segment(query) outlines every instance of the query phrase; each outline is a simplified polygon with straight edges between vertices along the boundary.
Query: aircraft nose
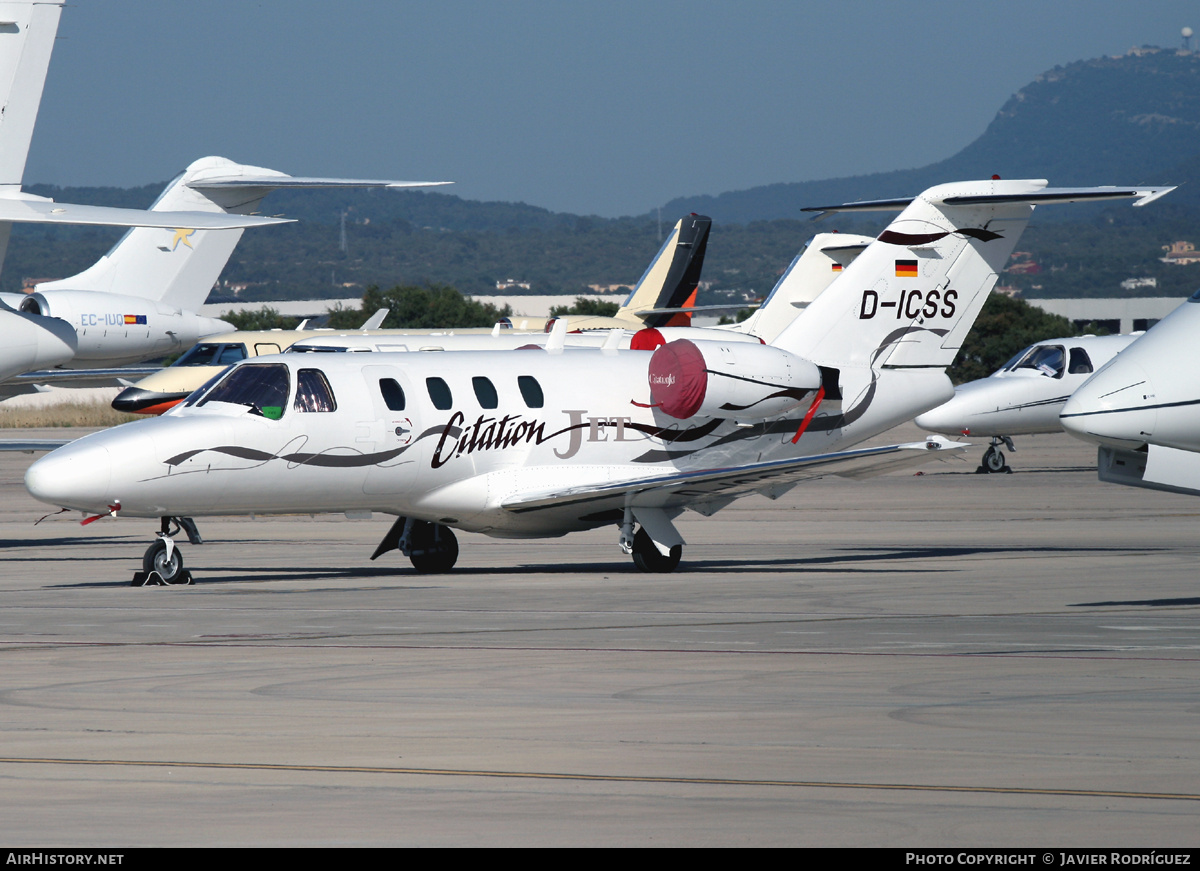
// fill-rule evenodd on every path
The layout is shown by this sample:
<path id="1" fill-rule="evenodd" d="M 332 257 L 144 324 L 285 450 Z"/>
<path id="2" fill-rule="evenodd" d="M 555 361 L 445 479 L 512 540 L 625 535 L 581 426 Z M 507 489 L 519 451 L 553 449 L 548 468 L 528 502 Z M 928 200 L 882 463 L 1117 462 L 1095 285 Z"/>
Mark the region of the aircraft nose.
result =
<path id="1" fill-rule="evenodd" d="M 1118 357 L 1113 364 L 1099 372 L 1078 389 L 1066 403 L 1059 417 L 1064 429 L 1076 436 L 1091 442 L 1124 448 L 1140 446 L 1153 436 L 1157 415 L 1155 390 L 1152 381 L 1142 367 L 1130 360 Z"/>
<path id="2" fill-rule="evenodd" d="M 106 511 L 111 499 L 110 486 L 112 458 L 104 444 L 89 444 L 84 441 L 67 445 L 52 452 L 31 465 L 25 475 L 25 487 L 36 499 L 56 506 L 92 512 Z"/>

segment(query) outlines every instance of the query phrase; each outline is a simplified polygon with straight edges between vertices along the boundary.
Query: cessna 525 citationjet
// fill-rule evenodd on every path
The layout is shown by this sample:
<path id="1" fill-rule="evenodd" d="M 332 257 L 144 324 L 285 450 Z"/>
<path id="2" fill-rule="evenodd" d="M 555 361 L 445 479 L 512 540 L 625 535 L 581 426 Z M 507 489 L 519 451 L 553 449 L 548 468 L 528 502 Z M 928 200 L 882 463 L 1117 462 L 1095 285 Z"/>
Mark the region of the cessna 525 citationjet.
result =
<path id="1" fill-rule="evenodd" d="M 1140 206 L 1170 188 L 1046 188 L 1046 181 L 992 180 L 939 185 L 914 198 L 855 203 L 819 211 L 893 210 L 901 214 L 769 344 L 678 339 L 651 350 L 528 350 L 399 354 L 287 354 L 244 361 L 218 376 L 168 414 L 86 436 L 33 463 L 24 479 L 31 494 L 44 502 L 94 515 L 160 518 L 159 538 L 147 551 L 134 583 L 190 581 L 174 538 L 182 527 L 194 539 L 192 518 L 205 515 L 377 511 L 398 516 L 373 556 L 399 548 L 421 572 L 449 571 L 458 557 L 454 528 L 500 537 L 540 538 L 612 524 L 621 547 L 643 571 L 673 571 L 684 544 L 672 521 L 688 507 L 708 516 L 744 494 L 777 496 L 802 480 L 829 474 L 862 478 L 965 448 L 934 436 L 919 443 L 847 449 L 947 400 L 954 392 L 946 372 L 1037 204 L 1131 198 Z"/>

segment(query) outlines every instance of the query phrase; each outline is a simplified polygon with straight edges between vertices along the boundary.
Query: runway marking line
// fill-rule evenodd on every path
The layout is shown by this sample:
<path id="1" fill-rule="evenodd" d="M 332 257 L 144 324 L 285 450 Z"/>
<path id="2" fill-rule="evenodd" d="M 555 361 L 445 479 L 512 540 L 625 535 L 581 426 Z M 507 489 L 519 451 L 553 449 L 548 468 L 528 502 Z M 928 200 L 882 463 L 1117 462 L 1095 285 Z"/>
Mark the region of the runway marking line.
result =
<path id="1" fill-rule="evenodd" d="M 46 758 L 0 757 L 0 764 L 25 764 L 242 770 L 320 773 L 355 773 L 424 776 L 480 777 L 514 779 L 588 781 L 592 782 L 786 787 L 992 794 L 1119 798 L 1151 800 L 1200 801 L 1200 794 L 1143 792 L 1114 790 L 1088 790 L 1057 788 L 1032 788 L 890 783 L 745 779 L 669 776 L 647 776 L 489 770 L 283 764 Z"/>

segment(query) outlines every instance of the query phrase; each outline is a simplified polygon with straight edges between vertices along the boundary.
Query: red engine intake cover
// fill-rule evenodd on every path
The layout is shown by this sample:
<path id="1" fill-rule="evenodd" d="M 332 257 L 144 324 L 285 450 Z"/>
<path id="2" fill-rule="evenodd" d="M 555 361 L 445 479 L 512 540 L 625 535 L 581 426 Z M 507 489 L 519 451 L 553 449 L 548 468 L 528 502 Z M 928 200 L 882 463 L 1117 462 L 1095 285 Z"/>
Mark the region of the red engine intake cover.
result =
<path id="1" fill-rule="evenodd" d="M 681 339 L 658 347 L 654 352 L 649 365 L 649 381 L 653 403 L 661 407 L 663 412 L 678 419 L 689 419 L 700 409 L 706 395 L 708 380 L 703 354 L 695 344 L 687 340 Z"/>

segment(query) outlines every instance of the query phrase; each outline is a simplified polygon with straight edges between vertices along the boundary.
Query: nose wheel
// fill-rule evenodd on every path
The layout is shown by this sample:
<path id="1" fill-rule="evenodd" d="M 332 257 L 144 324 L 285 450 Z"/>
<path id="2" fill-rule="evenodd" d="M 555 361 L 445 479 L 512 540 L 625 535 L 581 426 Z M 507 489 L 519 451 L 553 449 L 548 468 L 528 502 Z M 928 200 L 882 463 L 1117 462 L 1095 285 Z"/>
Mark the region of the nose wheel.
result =
<path id="1" fill-rule="evenodd" d="M 185 569 L 182 553 L 176 545 L 174 539 L 182 530 L 192 544 L 201 544 L 202 540 L 194 523 L 190 518 L 175 518 L 163 517 L 156 541 L 144 553 L 142 571 L 134 573 L 131 586 L 193 585 L 194 581 L 190 572 Z"/>
<path id="2" fill-rule="evenodd" d="M 1005 455 L 999 448 L 1003 444 L 1011 451 L 1015 452 L 1015 447 L 1010 437 L 1005 436 L 993 437 L 989 446 L 981 458 L 981 465 L 977 471 L 981 473 L 1011 473 L 1011 469 L 1007 465 Z"/>

